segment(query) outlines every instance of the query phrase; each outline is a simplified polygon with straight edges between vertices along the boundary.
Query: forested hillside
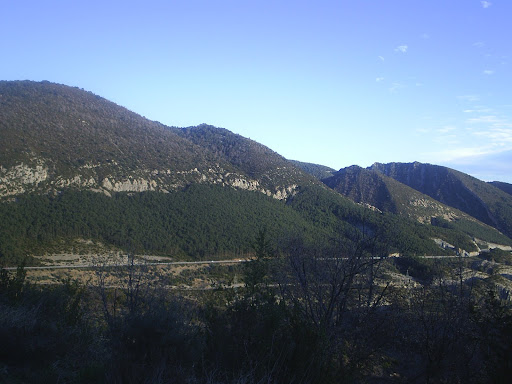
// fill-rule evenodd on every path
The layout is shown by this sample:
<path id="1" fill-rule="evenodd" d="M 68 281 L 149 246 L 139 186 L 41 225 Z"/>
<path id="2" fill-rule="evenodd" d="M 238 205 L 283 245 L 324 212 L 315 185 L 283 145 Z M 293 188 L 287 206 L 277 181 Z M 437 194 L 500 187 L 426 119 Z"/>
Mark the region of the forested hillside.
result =
<path id="1" fill-rule="evenodd" d="M 375 170 L 352 166 L 338 171 L 332 176 L 322 180 L 326 185 L 354 201 L 377 209 L 381 211 L 400 215 L 427 225 L 442 226 L 460 230 L 472 237 L 501 244 L 510 244 L 511 240 L 492 227 L 481 222 L 466 213 L 442 203 L 429 196 Z"/>
<path id="2" fill-rule="evenodd" d="M 508 236 L 512 236 L 512 196 L 498 188 L 461 172 L 445 167 L 415 162 L 415 163 L 404 163 L 374 164 L 371 168 L 415 189 L 445 204 L 458 209 L 499 230 Z"/>
<path id="3" fill-rule="evenodd" d="M 507 183 L 503 182 L 496 181 L 488 183 L 494 186 L 511 195 L 512 195 L 512 184 Z"/>
<path id="4" fill-rule="evenodd" d="M 376 255 L 381 256 L 397 252 L 404 255 L 425 254 L 453 254 L 458 248 L 470 251 L 476 250 L 475 238 L 507 245 L 510 239 L 468 217 L 462 215 L 377 172 L 354 167 L 336 173 L 328 167 L 288 160 L 272 150 L 254 141 L 224 129 L 203 124 L 196 127 L 180 128 L 170 127 L 151 121 L 87 91 L 47 82 L 5 82 L 0 82 L 0 254 L 4 264 L 16 263 L 26 256 L 45 253 L 55 243 L 65 244 L 75 238 L 94 239 L 122 249 L 164 255 L 177 259 L 195 259 L 223 255 L 233 257 L 250 251 L 255 233 L 265 227 L 276 244 L 298 239 L 321 248 L 333 242 L 344 243 L 347 254 L 363 239 L 374 238 Z M 496 194 L 494 205 L 490 205 L 487 222 L 498 222 L 506 230 L 508 202 Z M 442 190 L 443 195 L 464 193 L 479 201 L 460 174 L 453 190 Z M 491 202 L 493 190 L 510 197 L 497 188 L 476 183 L 483 200 Z M 440 239 L 453 245 L 452 249 L 441 249 L 433 239 Z M 474 214 L 488 211 L 480 204 Z M 330 175 L 325 181 L 333 190 L 318 179 Z M 501 200 L 504 208 L 498 209 Z"/>

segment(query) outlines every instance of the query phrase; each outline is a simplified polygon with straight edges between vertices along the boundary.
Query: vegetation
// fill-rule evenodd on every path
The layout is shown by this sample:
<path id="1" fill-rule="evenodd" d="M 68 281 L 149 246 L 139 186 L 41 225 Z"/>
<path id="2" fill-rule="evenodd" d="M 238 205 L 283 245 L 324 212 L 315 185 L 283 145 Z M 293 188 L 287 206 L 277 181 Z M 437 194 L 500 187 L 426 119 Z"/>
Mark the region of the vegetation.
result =
<path id="1" fill-rule="evenodd" d="M 185 190 L 166 194 L 156 193 L 117 194 L 111 197 L 92 192 L 66 191 L 56 196 L 28 196 L 20 198 L 15 202 L 0 204 L 0 216 L 5 218 L 0 224 L 0 253 L 11 262 L 27 253 L 45 249 L 46 245 L 59 238 L 93 238 L 122 248 L 168 255 L 179 258 L 200 258 L 229 252 L 234 256 L 250 251 L 253 234 L 262 225 L 277 234 L 284 230 L 292 232 L 307 232 L 313 237 L 322 235 L 322 231 L 317 229 L 297 212 L 280 202 L 259 193 L 205 185 L 193 185 Z"/>
<path id="2" fill-rule="evenodd" d="M 319 180 L 322 180 L 331 176 L 337 171 L 326 166 L 310 163 L 303 162 L 295 160 L 290 160 L 290 162 L 307 173 Z"/>
<path id="3" fill-rule="evenodd" d="M 473 245 L 468 238 L 453 230 L 442 228 L 431 230 L 424 226 L 392 215 L 381 215 L 355 205 L 345 198 L 318 187 L 304 188 L 285 204 L 257 192 L 243 191 L 216 186 L 196 184 L 183 190 L 165 194 L 153 192 L 133 193 L 118 193 L 111 197 L 93 192 L 68 190 L 56 195 L 38 195 L 23 196 L 14 201 L 0 204 L 0 231 L 0 261 L 5 264 L 15 265 L 28 254 L 42 253 L 58 240 L 71 240 L 81 238 L 97 240 L 123 249 L 170 256 L 176 259 L 191 259 L 211 258 L 221 254 L 235 257 L 251 252 L 253 234 L 265 226 L 276 241 L 293 236 L 299 236 L 306 242 L 356 241 L 361 232 L 378 233 L 380 242 L 387 245 L 382 248 L 382 256 L 394 252 L 409 254 L 437 254 L 442 252 L 430 238 L 441 237 L 465 249 L 470 249 Z"/>
<path id="4" fill-rule="evenodd" d="M 428 224 L 429 222 L 435 226 L 452 230 L 450 231 L 440 231 L 434 228 L 433 231 L 442 232 L 443 239 L 449 242 L 453 241 L 466 250 L 477 250 L 470 238 L 477 238 L 487 241 L 502 244 L 511 244 L 511 239 L 490 226 L 482 223 L 465 213 L 442 203 L 404 184 L 373 169 L 366 169 L 356 166 L 352 166 L 339 171 L 332 176 L 322 180 L 325 184 L 356 202 L 372 206 L 384 212 L 392 213 Z M 443 217 L 451 217 L 450 222 Z"/>
<path id="5" fill-rule="evenodd" d="M 498 248 L 494 248 L 492 249 L 491 249 L 487 252 L 481 252 L 480 255 L 481 258 L 494 262 L 507 265 L 512 265 L 512 256 L 511 252 L 502 250 Z"/>
<path id="6" fill-rule="evenodd" d="M 310 176 L 333 173 L 329 168 L 290 161 L 254 141 L 208 125 L 181 129 L 155 123 L 83 90 L 45 82 L 0 82 L 0 193 L 0 265 L 20 266 L 14 271 L 0 269 L 0 383 L 166 383 L 251 384 L 262 383 L 325 384 L 345 382 L 506 383 L 512 372 L 512 326 L 510 252 L 492 249 L 476 258 L 455 257 L 458 248 L 474 252 L 476 239 L 510 244 L 511 196 L 495 187 L 443 167 L 424 165 L 376 164 L 373 172 L 356 167 L 334 174 L 328 183 L 337 193 Z M 72 244 L 80 241 L 127 252 L 128 264 L 115 268 L 94 266 L 89 281 L 28 279 L 25 265 L 36 262 L 26 255 L 43 254 L 59 243 Z M 174 276 L 135 263 L 135 252 L 169 256 L 175 260 L 209 260 L 219 257 L 249 259 L 238 265 L 183 269 Z M 102 186 L 107 177 L 111 182 L 139 179 L 156 183 L 156 191 L 116 193 Z M 230 188 L 229 177 L 258 189 L 253 191 Z M 443 250 L 433 242 L 438 237 L 456 248 Z M 208 270 L 210 283 L 192 285 Z M 37 178 L 31 170 L 44 167 L 45 177 Z M 280 201 L 267 195 L 282 191 Z M 454 207 L 489 224 L 483 225 Z M 426 259 L 423 255 L 441 255 L 442 259 Z M 77 178 L 90 184 L 72 183 Z M 419 218 L 430 221 L 420 225 Z"/>
<path id="7" fill-rule="evenodd" d="M 512 195 L 512 184 L 503 182 L 496 181 L 488 183 L 496 187 L 509 194 L 510 195 Z"/>
<path id="8" fill-rule="evenodd" d="M 512 196 L 499 188 L 463 173 L 445 167 L 415 162 L 416 163 L 403 163 L 375 164 L 370 168 L 388 176 L 447 205 L 466 213 L 484 223 L 496 228 L 508 237 L 512 236 Z"/>
<path id="9" fill-rule="evenodd" d="M 0 90 L 2 100 L 0 107 L 0 164 L 5 167 L 15 166 L 21 162 L 30 163 L 36 158 L 45 160 L 53 167 L 52 172 L 57 175 L 71 175 L 76 174 L 77 169 L 87 164 L 100 165 L 101 172 L 106 174 L 138 169 L 142 166 L 149 169 L 163 169 L 186 170 L 205 164 L 204 153 L 190 142 L 181 138 L 174 130 L 146 119 L 98 96 L 80 89 L 44 82 L 19 81 L 15 82 L 0 81 Z M 82 168 L 82 172 L 93 171 Z"/>
<path id="10" fill-rule="evenodd" d="M 2 98 L 0 105 L 0 169 L 2 201 L 0 205 L 0 262 L 14 264 L 33 252 L 44 252 L 51 243 L 79 238 L 99 240 L 107 245 L 182 258 L 199 258 L 228 253 L 234 256 L 250 251 L 250 235 L 263 226 L 276 235 L 276 241 L 299 234 L 305 242 L 355 241 L 361 231 L 377 232 L 387 251 L 411 255 L 442 253 L 431 239 L 437 237 L 467 251 L 476 250 L 472 238 L 510 245 L 511 239 L 506 237 L 510 204 L 509 195 L 486 183 L 480 184 L 441 167 L 426 170 L 422 181 L 430 194 L 430 184 L 448 178 L 448 189 L 442 184 L 443 195 L 462 196 L 466 206 L 476 199 L 491 204 L 480 209 L 495 214 L 486 221 L 503 229 L 504 235 L 378 172 L 352 167 L 331 177 L 332 187 L 356 201 L 379 208 L 383 215 L 359 207 L 323 185 L 306 172 L 333 172 L 325 167 L 289 161 L 262 145 L 229 131 L 204 124 L 188 128 L 167 127 L 150 121 L 89 92 L 57 84 L 23 81 L 0 83 Z M 141 180 L 161 194 L 149 192 L 115 193 L 108 185 Z M 406 178 L 424 167 L 417 164 L 412 168 L 394 166 L 392 176 Z M 457 219 L 450 225 L 428 225 L 431 217 L 443 218 L 445 214 Z M 260 191 L 235 190 L 228 186 L 235 181 Z M 263 194 L 281 193 L 282 202 L 273 201 Z M 39 180 L 31 171 L 44 168 L 44 175 Z M 412 199 L 427 204 L 411 204 Z M 421 218 L 426 226 L 415 223 Z M 392 217 L 395 212 L 404 217 Z"/>
<path id="11" fill-rule="evenodd" d="M 379 260 L 374 258 L 379 250 L 374 236 L 363 235 L 350 246 L 339 242 L 328 246 L 303 242 L 300 238 L 290 238 L 275 249 L 267 231 L 262 230 L 253 238 L 254 259 L 243 266 L 245 287 L 188 293 L 165 290 L 144 268 L 131 264 L 124 270 L 98 269 L 95 285 L 84 285 L 68 280 L 54 286 L 38 286 L 27 283 L 23 266 L 11 274 L 3 270 L 0 275 L 0 334 L 3 342 L 0 354 L 0 381 L 10 384 L 47 382 L 94 383 L 304 383 L 425 382 L 506 383 L 512 372 L 512 307 L 487 282 L 477 290 L 471 279 L 461 278 L 467 265 L 464 259 L 453 261 L 423 261 L 417 258 Z M 395 269 L 407 269 L 405 285 L 396 285 L 385 276 Z"/>

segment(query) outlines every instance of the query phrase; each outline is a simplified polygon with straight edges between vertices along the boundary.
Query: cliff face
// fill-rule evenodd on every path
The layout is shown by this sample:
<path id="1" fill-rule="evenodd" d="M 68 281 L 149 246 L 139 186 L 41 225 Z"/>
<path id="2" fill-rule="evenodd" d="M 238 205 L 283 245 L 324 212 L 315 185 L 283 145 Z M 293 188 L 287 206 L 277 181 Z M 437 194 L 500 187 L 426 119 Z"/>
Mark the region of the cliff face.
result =
<path id="1" fill-rule="evenodd" d="M 26 193 L 41 193 L 56 192 L 65 188 L 81 189 L 104 193 L 108 195 L 112 192 L 134 192 L 155 191 L 164 193 L 182 188 L 193 183 L 205 183 L 231 187 L 244 190 L 256 191 L 280 200 L 284 200 L 294 195 L 298 185 L 293 183 L 272 188 L 266 188 L 257 180 L 249 178 L 244 175 L 226 171 L 222 168 L 200 171 L 196 168 L 187 171 L 155 170 L 150 170 L 134 172 L 117 172 L 103 177 L 99 176 L 100 172 L 89 170 L 81 174 L 80 169 L 74 174 L 68 177 L 50 172 L 48 167 L 42 159 L 36 159 L 32 165 L 20 163 L 8 168 L 0 167 L 0 198 L 11 197 Z"/>

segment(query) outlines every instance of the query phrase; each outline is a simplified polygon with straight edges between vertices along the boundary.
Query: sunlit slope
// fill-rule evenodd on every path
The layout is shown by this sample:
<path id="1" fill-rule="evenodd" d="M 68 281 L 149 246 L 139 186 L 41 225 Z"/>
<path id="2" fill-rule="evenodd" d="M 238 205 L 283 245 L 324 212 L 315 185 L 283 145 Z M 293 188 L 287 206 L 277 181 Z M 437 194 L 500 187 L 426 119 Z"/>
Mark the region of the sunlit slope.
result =
<path id="1" fill-rule="evenodd" d="M 356 202 L 376 209 L 380 211 L 393 213 L 429 225 L 440 225 L 453 228 L 457 228 L 473 237 L 493 242 L 509 243 L 511 240 L 492 227 L 483 223 L 466 213 L 440 202 L 435 199 L 373 169 L 366 169 L 356 166 L 341 169 L 332 176 L 322 180 L 325 184 Z"/>
<path id="2" fill-rule="evenodd" d="M 386 175 L 449 206 L 456 208 L 497 229 L 508 236 L 512 236 L 512 196 L 500 189 L 494 186 L 463 173 L 446 167 L 414 162 L 416 163 L 403 163 L 375 164 L 370 168 Z"/>

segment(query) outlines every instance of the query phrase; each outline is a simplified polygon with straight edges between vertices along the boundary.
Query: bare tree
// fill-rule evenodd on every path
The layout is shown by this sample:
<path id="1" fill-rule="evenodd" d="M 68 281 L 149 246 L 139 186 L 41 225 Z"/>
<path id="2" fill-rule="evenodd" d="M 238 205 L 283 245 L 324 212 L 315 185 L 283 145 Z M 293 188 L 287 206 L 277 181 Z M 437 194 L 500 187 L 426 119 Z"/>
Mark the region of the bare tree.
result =
<path id="1" fill-rule="evenodd" d="M 388 252 L 385 244 L 380 243 L 377 235 L 363 228 L 352 240 L 341 241 L 328 247 L 306 245 L 301 239 L 294 239 L 281 252 L 285 257 L 288 267 L 278 279 L 281 300 L 287 303 L 298 316 L 298 321 L 304 323 L 306 328 L 314 333 L 314 342 L 308 343 L 308 348 L 316 348 L 311 357 L 311 371 L 319 372 L 328 371 L 322 367 L 330 366 L 329 371 L 339 379 L 346 378 L 350 370 L 362 372 L 362 368 L 382 346 L 388 338 L 385 332 L 386 324 L 375 319 L 382 315 L 382 304 L 390 283 L 381 284 L 382 262 Z"/>

